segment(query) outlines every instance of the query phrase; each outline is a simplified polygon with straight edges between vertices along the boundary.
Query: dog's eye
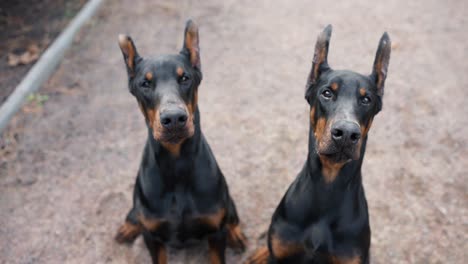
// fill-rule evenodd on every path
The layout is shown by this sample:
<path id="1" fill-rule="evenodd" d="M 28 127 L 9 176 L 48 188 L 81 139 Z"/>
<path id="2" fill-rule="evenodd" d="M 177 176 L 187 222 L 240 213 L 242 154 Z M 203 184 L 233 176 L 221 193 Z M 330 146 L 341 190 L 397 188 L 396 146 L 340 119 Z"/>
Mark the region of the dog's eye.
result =
<path id="1" fill-rule="evenodd" d="M 333 97 L 333 93 L 328 89 L 324 90 L 321 94 L 325 99 L 329 99 Z"/>
<path id="2" fill-rule="evenodd" d="M 150 86 L 150 81 L 146 80 L 143 80 L 141 84 L 141 86 L 145 88 L 149 88 Z"/>
<path id="3" fill-rule="evenodd" d="M 183 90 L 187 90 L 188 91 L 191 86 L 192 82 L 192 81 L 188 75 L 184 74 L 179 78 L 179 82 L 180 86 Z"/>
<path id="4" fill-rule="evenodd" d="M 361 98 L 361 102 L 363 105 L 367 105 L 371 103 L 371 98 L 368 96 L 363 97 Z"/>
<path id="5" fill-rule="evenodd" d="M 186 75 L 184 73 L 184 75 L 180 77 L 179 82 L 182 83 L 187 82 L 190 78 Z"/>

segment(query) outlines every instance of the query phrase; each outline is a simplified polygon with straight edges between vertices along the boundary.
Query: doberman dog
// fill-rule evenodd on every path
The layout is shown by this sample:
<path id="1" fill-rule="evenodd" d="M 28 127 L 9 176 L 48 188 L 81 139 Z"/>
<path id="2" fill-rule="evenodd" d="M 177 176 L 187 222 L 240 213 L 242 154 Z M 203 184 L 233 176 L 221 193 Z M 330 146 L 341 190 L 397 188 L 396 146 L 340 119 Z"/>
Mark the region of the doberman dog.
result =
<path id="1" fill-rule="evenodd" d="M 120 243 L 132 243 L 141 233 L 154 263 L 167 263 L 166 246 L 183 247 L 198 241 L 208 239 L 210 263 L 225 263 L 225 250 L 227 245 L 240 250 L 245 250 L 246 239 L 241 230 L 236 207 L 230 195 L 226 181 L 201 130 L 200 123 L 200 115 L 197 102 L 197 91 L 202 79 L 198 26 L 190 20 L 186 24 L 183 47 L 179 54 L 162 56 L 154 58 L 144 59 L 139 55 L 131 38 L 125 35 L 119 35 L 119 45 L 122 51 L 128 75 L 129 90 L 136 99 L 146 121 L 148 136 L 133 192 L 133 206 L 127 215 L 124 224 L 118 229 L 116 240 Z"/>
<path id="2" fill-rule="evenodd" d="M 364 156 L 368 133 L 374 117 L 382 108 L 382 100 L 391 50 L 391 44 L 388 34 L 384 33 L 380 40 L 373 67 L 372 73 L 368 76 L 345 70 L 332 70 L 328 63 L 327 58 L 332 28 L 329 24 L 319 36 L 317 41 L 311 70 L 307 80 L 305 97 L 310 106 L 309 150 L 306 162 L 295 180 L 290 186 L 273 214 L 268 233 L 268 247 L 260 248 L 248 259 L 246 263 L 369 263 L 370 230 L 367 203 L 362 183 L 361 168 Z"/>

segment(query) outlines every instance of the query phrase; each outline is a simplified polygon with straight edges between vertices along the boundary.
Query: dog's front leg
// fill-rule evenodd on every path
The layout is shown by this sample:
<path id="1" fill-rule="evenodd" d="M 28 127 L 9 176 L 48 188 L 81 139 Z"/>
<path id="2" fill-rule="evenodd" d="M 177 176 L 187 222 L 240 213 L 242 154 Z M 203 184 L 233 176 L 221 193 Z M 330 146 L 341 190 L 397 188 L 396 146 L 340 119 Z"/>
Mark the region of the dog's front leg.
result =
<path id="1" fill-rule="evenodd" d="M 149 237 L 145 235 L 144 236 L 144 241 L 150 253 L 150 255 L 152 259 L 153 264 L 167 264 L 167 256 L 166 249 L 164 245 L 164 244 Z"/>
<path id="2" fill-rule="evenodd" d="M 234 202 L 229 195 L 229 200 L 227 212 L 227 218 L 226 222 L 227 230 L 227 245 L 232 248 L 241 252 L 245 251 L 247 244 L 247 239 L 242 231 L 240 226 L 240 222 Z"/>
<path id="3" fill-rule="evenodd" d="M 213 264 L 225 264 L 225 252 L 226 248 L 227 232 L 225 228 L 223 228 L 216 233 L 208 237 L 210 263 Z"/>
<path id="4" fill-rule="evenodd" d="M 136 217 L 136 212 L 135 208 L 132 208 L 129 213 L 128 213 L 124 224 L 119 228 L 116 237 L 115 235 L 115 240 L 119 243 L 128 243 L 130 244 L 134 242 L 136 238 L 140 235 L 142 230 L 140 226 Z"/>

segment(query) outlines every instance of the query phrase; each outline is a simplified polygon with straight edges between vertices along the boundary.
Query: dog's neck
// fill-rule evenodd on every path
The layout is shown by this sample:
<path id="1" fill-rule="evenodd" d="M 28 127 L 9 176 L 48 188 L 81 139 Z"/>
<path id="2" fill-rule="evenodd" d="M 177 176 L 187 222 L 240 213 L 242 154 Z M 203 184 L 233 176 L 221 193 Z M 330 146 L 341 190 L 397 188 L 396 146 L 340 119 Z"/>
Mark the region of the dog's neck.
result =
<path id="1" fill-rule="evenodd" d="M 311 180 L 317 183 L 322 183 L 326 185 L 336 186 L 340 186 L 344 187 L 353 182 L 361 183 L 361 168 L 364 156 L 367 140 L 367 136 L 362 139 L 362 143 L 359 160 L 350 160 L 342 166 L 337 172 L 336 176 L 331 180 L 327 179 L 327 175 L 324 175 L 324 165 L 321 160 L 316 148 L 316 139 L 313 132 L 313 128 L 311 126 L 309 134 L 309 150 L 307 159 L 305 167 L 306 173 Z"/>

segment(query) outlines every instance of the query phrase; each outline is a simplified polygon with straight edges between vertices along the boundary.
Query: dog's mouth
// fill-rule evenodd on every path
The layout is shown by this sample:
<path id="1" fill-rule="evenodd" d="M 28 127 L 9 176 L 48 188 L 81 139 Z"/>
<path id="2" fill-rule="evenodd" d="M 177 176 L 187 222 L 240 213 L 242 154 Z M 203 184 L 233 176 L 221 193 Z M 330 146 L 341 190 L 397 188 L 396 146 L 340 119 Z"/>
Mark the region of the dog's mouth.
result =
<path id="1" fill-rule="evenodd" d="M 337 163 L 345 163 L 351 161 L 352 159 L 351 155 L 347 153 L 342 151 L 342 152 L 329 153 L 325 154 L 318 154 L 321 156 L 332 162 Z"/>
<path id="2" fill-rule="evenodd" d="M 170 129 L 164 129 L 158 138 L 155 137 L 156 140 L 164 143 L 173 144 L 178 144 L 190 137 L 193 136 L 193 132 L 190 132 L 190 130 L 187 126 L 181 129 L 174 129 L 168 130 Z"/>
<path id="3" fill-rule="evenodd" d="M 317 152 L 319 156 L 323 157 L 332 162 L 337 163 L 346 163 L 352 160 L 356 160 L 359 159 L 359 152 L 357 152 L 355 147 L 337 148 L 333 146 L 331 146 L 326 149 L 322 150 L 318 150 Z"/>

